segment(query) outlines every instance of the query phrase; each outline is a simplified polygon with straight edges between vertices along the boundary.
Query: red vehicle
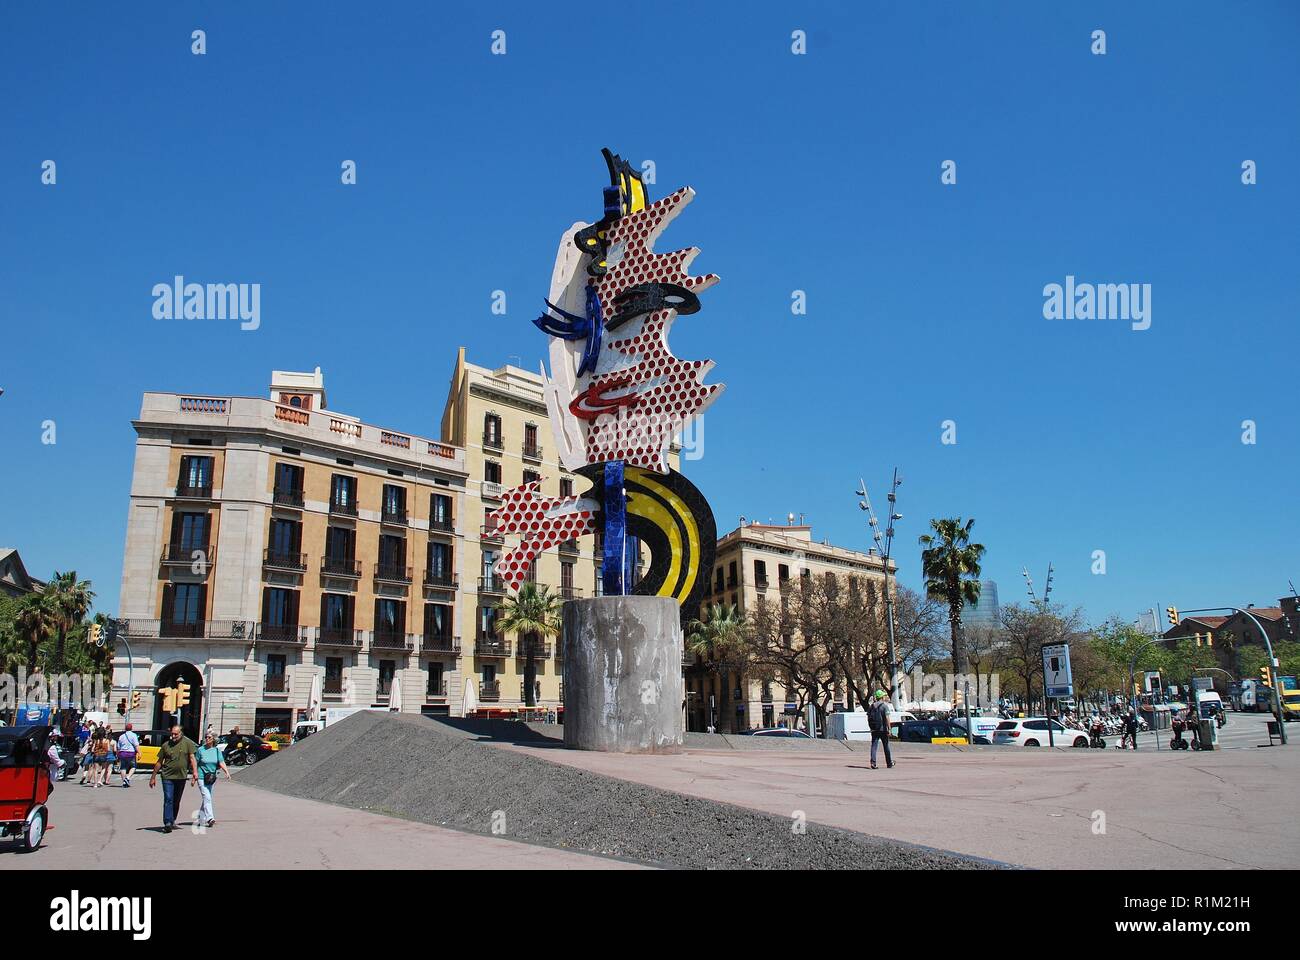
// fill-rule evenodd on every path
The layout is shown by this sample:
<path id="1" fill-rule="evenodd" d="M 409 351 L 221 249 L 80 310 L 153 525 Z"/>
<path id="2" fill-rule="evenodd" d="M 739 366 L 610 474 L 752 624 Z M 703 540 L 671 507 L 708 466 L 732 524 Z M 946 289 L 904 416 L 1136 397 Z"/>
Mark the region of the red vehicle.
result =
<path id="1" fill-rule="evenodd" d="M 47 752 L 51 728 L 47 726 L 0 727 L 0 837 L 15 837 L 27 851 L 38 849 L 48 825 L 48 811 L 45 804 L 50 792 Z"/>

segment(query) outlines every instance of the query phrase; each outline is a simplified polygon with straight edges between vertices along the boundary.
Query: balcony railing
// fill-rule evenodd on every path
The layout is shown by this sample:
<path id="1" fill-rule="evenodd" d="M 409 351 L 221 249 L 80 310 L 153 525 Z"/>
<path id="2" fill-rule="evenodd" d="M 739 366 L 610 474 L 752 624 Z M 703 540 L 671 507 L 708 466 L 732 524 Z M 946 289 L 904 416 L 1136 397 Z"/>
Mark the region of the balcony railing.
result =
<path id="1" fill-rule="evenodd" d="M 385 524 L 405 526 L 408 524 L 408 514 L 405 508 L 397 508 L 391 509 L 385 506 L 381 513 L 381 522 Z"/>
<path id="2" fill-rule="evenodd" d="M 225 620 L 203 621 L 176 621 L 170 618 L 156 619 L 133 618 L 120 621 L 120 627 L 127 636 L 150 638 L 227 640 L 249 641 L 253 640 L 253 623 L 246 621 Z"/>
<path id="3" fill-rule="evenodd" d="M 299 625 L 286 625 L 258 623 L 256 627 L 255 639 L 257 643 L 262 644 L 305 646 L 307 642 L 307 628 Z"/>
<path id="4" fill-rule="evenodd" d="M 297 489 L 277 489 L 273 490 L 273 503 L 278 506 L 285 506 L 298 509 L 302 509 L 304 502 L 303 490 Z"/>
<path id="5" fill-rule="evenodd" d="M 161 564 L 174 564 L 190 566 L 197 564 L 210 566 L 214 563 L 216 550 L 215 546 L 208 544 L 169 543 L 165 545 L 161 557 Z"/>
<path id="6" fill-rule="evenodd" d="M 439 683 L 430 685 L 426 687 L 426 700 L 440 700 L 448 697 L 448 684 L 445 678 Z"/>
<path id="7" fill-rule="evenodd" d="M 412 580 L 412 568 L 398 564 L 381 562 L 374 565 L 374 579 L 385 582 L 411 584 Z"/>
<path id="8" fill-rule="evenodd" d="M 458 586 L 458 578 L 453 574 L 438 571 L 426 570 L 423 577 L 424 586 L 432 589 L 455 590 Z"/>
<path id="9" fill-rule="evenodd" d="M 570 585 L 561 585 L 559 588 L 559 594 L 562 599 L 567 600 L 575 599 L 583 597 L 583 589 Z"/>
<path id="10" fill-rule="evenodd" d="M 765 576 L 756 577 L 756 588 L 759 590 L 766 590 L 769 585 L 769 579 Z"/>
<path id="11" fill-rule="evenodd" d="M 480 633 L 476 639 L 475 646 L 475 655 L 480 657 L 499 658 L 509 658 L 511 651 L 511 645 L 509 641 L 500 637 Z"/>
<path id="12" fill-rule="evenodd" d="M 580 553 L 580 548 L 577 539 L 571 539 L 560 542 L 558 549 L 561 553 L 576 554 Z"/>
<path id="13" fill-rule="evenodd" d="M 197 499 L 211 499 L 213 489 L 211 483 L 201 484 L 192 484 L 182 481 L 178 483 L 176 490 L 176 498 Z"/>
<path id="14" fill-rule="evenodd" d="M 531 642 L 525 638 L 521 638 L 516 648 L 516 657 L 521 660 L 526 660 L 530 646 L 535 660 L 548 659 L 551 653 L 551 644 L 547 641 L 538 639 Z"/>
<path id="15" fill-rule="evenodd" d="M 353 649 L 359 649 L 363 642 L 363 631 L 347 627 L 323 627 L 319 629 L 316 645 L 322 647 L 333 647 Z"/>
<path id="16" fill-rule="evenodd" d="M 287 677 L 283 674 L 277 675 L 266 675 L 264 683 L 264 692 L 268 694 L 283 694 L 288 692 Z"/>
<path id="17" fill-rule="evenodd" d="M 499 523 L 494 520 L 480 525 L 480 535 L 481 539 L 486 540 L 500 541 L 504 538 L 504 534 Z"/>
<path id="18" fill-rule="evenodd" d="M 377 697 L 386 699 L 390 697 L 394 681 L 392 677 L 381 676 L 377 682 L 376 691 Z"/>
<path id="19" fill-rule="evenodd" d="M 413 648 L 413 637 L 402 632 L 383 630 L 374 630 L 371 635 L 371 650 L 389 650 L 410 652 Z"/>
<path id="20" fill-rule="evenodd" d="M 427 654 L 459 654 L 461 646 L 459 637 L 440 634 L 424 634 L 421 638 L 421 652 Z"/>
<path id="21" fill-rule="evenodd" d="M 328 556 L 323 556 L 320 571 L 324 575 L 343 577 L 357 579 L 361 578 L 361 565 L 352 558 L 344 558 L 332 557 Z"/>
<path id="22" fill-rule="evenodd" d="M 355 501 L 347 502 L 340 502 L 331 498 L 329 506 L 329 510 L 331 514 L 353 517 L 357 517 L 358 511 L 357 506 Z"/>
<path id="23" fill-rule="evenodd" d="M 429 530 L 431 533 L 444 534 L 453 534 L 455 530 L 455 526 L 454 519 L 450 518 L 433 517 L 429 523 Z"/>
<path id="24" fill-rule="evenodd" d="M 478 593 L 503 594 L 506 592 L 506 586 L 503 578 L 496 575 L 489 576 L 480 576 L 478 579 Z"/>
<path id="25" fill-rule="evenodd" d="M 484 480 L 481 484 L 481 495 L 487 498 L 500 499 L 502 495 L 503 489 L 502 484 L 498 482 L 488 481 Z"/>
<path id="26" fill-rule="evenodd" d="M 525 459 L 537 461 L 542 459 L 543 449 L 541 445 L 537 444 L 531 444 L 525 443 L 522 449 L 522 454 Z"/>
<path id="27" fill-rule="evenodd" d="M 484 432 L 482 439 L 483 448 L 498 451 L 504 451 L 503 439 L 500 435 Z"/>
<path id="28" fill-rule="evenodd" d="M 481 681 L 479 695 L 480 700 L 487 701 L 498 701 L 500 698 L 500 681 Z"/>
<path id="29" fill-rule="evenodd" d="M 327 677 L 324 678 L 322 688 L 323 694 L 327 696 L 341 696 L 343 691 L 343 681 L 341 677 Z"/>
<path id="30" fill-rule="evenodd" d="M 307 568 L 307 555 L 302 553 L 285 552 L 269 548 L 264 551 L 264 566 L 271 568 L 304 572 Z"/>

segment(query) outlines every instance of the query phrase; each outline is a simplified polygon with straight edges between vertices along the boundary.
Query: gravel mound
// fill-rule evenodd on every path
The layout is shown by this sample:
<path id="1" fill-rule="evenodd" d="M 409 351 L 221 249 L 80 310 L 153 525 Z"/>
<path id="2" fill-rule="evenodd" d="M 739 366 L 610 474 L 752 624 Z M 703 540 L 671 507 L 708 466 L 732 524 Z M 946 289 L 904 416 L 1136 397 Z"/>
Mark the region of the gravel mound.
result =
<path id="1" fill-rule="evenodd" d="M 469 723 L 450 724 L 420 717 L 362 711 L 241 772 L 240 782 L 273 791 L 418 821 L 527 842 L 679 868 L 856 869 L 985 869 L 998 866 L 981 860 L 809 823 L 802 833 L 792 829 L 793 820 L 609 778 L 544 760 L 544 749 L 535 757 L 485 744 L 483 730 Z"/>

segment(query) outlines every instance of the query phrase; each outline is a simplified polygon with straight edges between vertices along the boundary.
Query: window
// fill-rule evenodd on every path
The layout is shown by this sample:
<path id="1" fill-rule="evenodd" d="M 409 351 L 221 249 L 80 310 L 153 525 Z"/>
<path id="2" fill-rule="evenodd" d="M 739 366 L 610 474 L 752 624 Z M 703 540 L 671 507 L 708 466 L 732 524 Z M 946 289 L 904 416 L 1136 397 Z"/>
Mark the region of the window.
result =
<path id="1" fill-rule="evenodd" d="M 536 424 L 526 424 L 525 429 L 524 449 L 526 453 L 536 453 L 538 449 L 538 429 Z"/>
<path id="2" fill-rule="evenodd" d="M 493 568 L 497 559 L 497 553 L 492 550 L 482 550 L 482 575 L 485 579 L 493 577 Z"/>
<path id="3" fill-rule="evenodd" d="M 303 468 L 297 465 L 281 462 L 276 464 L 274 489 L 276 493 L 294 493 L 301 494 L 303 487 Z"/>
<path id="4" fill-rule="evenodd" d="M 176 546 L 181 553 L 187 556 L 196 551 L 207 552 L 209 537 L 208 513 L 175 513 L 173 517 L 172 536 L 171 543 Z"/>
<path id="5" fill-rule="evenodd" d="M 405 538 L 400 536 L 384 534 L 379 537 L 379 564 L 387 570 L 395 570 L 406 566 Z"/>
<path id="6" fill-rule="evenodd" d="M 428 665 L 428 675 L 426 691 L 428 696 L 446 696 L 444 676 L 444 664 L 431 661 Z"/>
<path id="7" fill-rule="evenodd" d="M 271 524 L 269 542 L 270 560 L 297 560 L 301 546 L 301 532 L 302 526 L 300 522 L 282 519 L 272 519 Z"/>
<path id="8" fill-rule="evenodd" d="M 489 413 L 484 416 L 484 433 L 483 437 L 484 443 L 499 447 L 502 445 L 502 423 L 501 419 L 498 415 Z"/>
<path id="9" fill-rule="evenodd" d="M 281 588 L 266 588 L 263 593 L 262 621 L 266 626 L 280 627 L 297 625 L 299 608 L 299 595 L 297 591 Z"/>
<path id="10" fill-rule="evenodd" d="M 375 629 L 376 633 L 392 636 L 404 633 L 405 623 L 405 602 L 389 598 L 376 598 L 375 603 Z"/>
<path id="11" fill-rule="evenodd" d="M 490 683 L 496 681 L 496 666 L 492 664 L 485 664 L 482 668 L 482 678 L 485 683 Z"/>
<path id="12" fill-rule="evenodd" d="M 385 484 L 383 488 L 383 497 L 382 504 L 383 520 L 396 520 L 404 522 L 406 518 L 406 489 L 402 486 L 390 484 Z"/>
<path id="13" fill-rule="evenodd" d="M 523 470 L 523 483 L 526 484 L 534 482 L 542 479 L 539 472 L 532 470 Z"/>
<path id="14" fill-rule="evenodd" d="M 785 564 L 780 564 L 778 568 L 778 575 L 779 581 L 783 582 L 789 580 L 789 567 Z"/>
<path id="15" fill-rule="evenodd" d="M 496 639 L 496 629 L 497 609 L 494 607 L 479 607 L 479 622 L 480 632 L 483 637 L 490 639 Z"/>
<path id="16" fill-rule="evenodd" d="M 322 609 L 321 626 L 323 630 L 327 629 L 335 631 L 351 631 L 353 622 L 353 597 L 348 595 L 332 594 L 327 593 L 322 595 Z"/>
<path id="17" fill-rule="evenodd" d="M 211 493 L 213 458 L 209 456 L 194 456 L 188 455 L 181 458 L 180 475 L 178 485 L 178 495 Z"/>
<path id="18" fill-rule="evenodd" d="M 204 584 L 178 583 L 165 585 L 164 612 L 170 616 L 170 623 L 192 625 L 201 623 L 203 619 L 206 594 L 206 588 Z M 170 597 L 165 596 L 170 593 Z"/>
<path id="19" fill-rule="evenodd" d="M 561 478 L 559 486 L 560 486 L 560 495 L 563 497 L 570 497 L 574 495 L 574 489 L 573 480 L 570 478 Z"/>
<path id="20" fill-rule="evenodd" d="M 331 509 L 335 512 L 356 513 L 356 478 L 352 476 L 333 474 L 331 484 Z"/>
<path id="21" fill-rule="evenodd" d="M 394 681 L 395 671 L 395 661 L 391 660 L 380 660 L 378 666 L 378 691 L 382 696 L 390 693 Z"/>
<path id="22" fill-rule="evenodd" d="M 573 588 L 573 580 L 574 564 L 571 562 L 561 562 L 561 572 L 560 583 L 562 594 L 566 592 L 571 592 Z"/>
<path id="23" fill-rule="evenodd" d="M 767 583 L 767 575 L 765 562 L 761 560 L 754 560 L 754 571 L 756 583 L 762 585 Z"/>
<path id="24" fill-rule="evenodd" d="M 484 465 L 484 479 L 486 483 L 501 484 L 501 464 L 493 461 L 486 461 Z"/>
<path id="25" fill-rule="evenodd" d="M 431 541 L 428 545 L 427 570 L 431 577 L 441 580 L 450 577 L 452 568 L 452 556 L 450 544 L 435 541 Z"/>
<path id="26" fill-rule="evenodd" d="M 440 494 L 432 494 L 430 507 L 431 529 L 451 530 L 453 526 L 452 501 L 451 496 Z"/>
<path id="27" fill-rule="evenodd" d="M 715 592 L 720 593 L 724 590 L 724 571 L 720 566 L 715 573 L 715 577 L 716 581 L 715 586 Z"/>
<path id="28" fill-rule="evenodd" d="M 350 528 L 329 526 L 327 530 L 325 546 L 326 558 L 341 563 L 354 561 L 355 555 L 355 531 Z"/>
<path id="29" fill-rule="evenodd" d="M 449 638 L 451 634 L 451 619 L 452 609 L 449 605 L 441 604 L 426 604 L 424 611 L 424 636 L 432 638 Z"/>
<path id="30" fill-rule="evenodd" d="M 272 654 L 267 657 L 267 678 L 281 677 L 285 676 L 286 658 L 283 654 Z"/>

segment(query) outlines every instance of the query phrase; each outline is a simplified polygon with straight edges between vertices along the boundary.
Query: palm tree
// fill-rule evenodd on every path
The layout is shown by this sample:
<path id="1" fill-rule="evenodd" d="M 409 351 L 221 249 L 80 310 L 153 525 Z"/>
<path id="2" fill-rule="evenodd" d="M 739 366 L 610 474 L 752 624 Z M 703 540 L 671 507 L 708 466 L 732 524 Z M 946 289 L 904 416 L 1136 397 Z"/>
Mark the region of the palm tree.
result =
<path id="1" fill-rule="evenodd" d="M 69 632 L 84 620 L 91 607 L 95 594 L 90 588 L 90 581 L 78 581 L 76 572 L 60 573 L 55 571 L 54 576 L 47 584 L 44 592 L 49 600 L 57 632 L 57 640 L 53 668 L 58 671 L 63 667 L 65 646 Z"/>
<path id="2" fill-rule="evenodd" d="M 746 620 L 737 610 L 736 606 L 728 604 L 713 604 L 702 607 L 702 618 L 689 621 L 686 630 L 686 649 L 703 660 L 700 677 L 708 669 L 723 675 L 723 683 L 727 682 L 731 664 L 738 664 L 741 645 L 749 626 Z"/>
<path id="3" fill-rule="evenodd" d="M 31 593 L 23 596 L 18 602 L 16 625 L 19 633 L 26 642 L 27 648 L 26 666 L 29 673 L 35 673 L 39 647 L 50 635 L 56 625 L 56 618 L 50 600 L 45 593 Z"/>
<path id="4" fill-rule="evenodd" d="M 563 600 L 559 595 L 551 593 L 549 588 L 526 581 L 521 586 L 515 597 L 502 600 L 497 607 L 499 615 L 496 623 L 500 630 L 517 633 L 525 653 L 524 681 L 525 707 L 536 706 L 536 656 L 537 642 L 540 637 L 557 636 L 561 629 L 561 611 Z"/>
<path id="5" fill-rule="evenodd" d="M 974 519 L 964 522 L 958 518 L 931 519 L 930 524 L 933 534 L 920 535 L 918 542 L 923 547 L 922 562 L 926 593 L 929 597 L 946 603 L 949 609 L 951 633 L 951 650 L 954 674 L 967 673 L 967 658 L 961 626 L 961 611 L 964 603 L 977 603 L 980 593 L 981 560 L 986 548 L 981 544 L 969 542 Z"/>

